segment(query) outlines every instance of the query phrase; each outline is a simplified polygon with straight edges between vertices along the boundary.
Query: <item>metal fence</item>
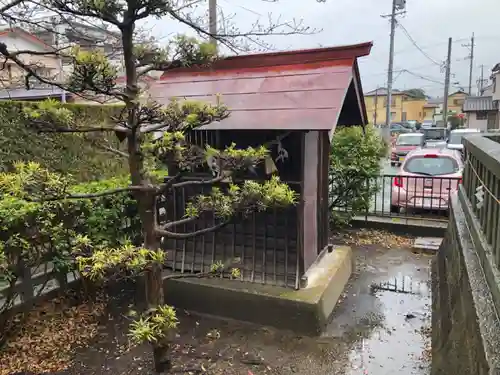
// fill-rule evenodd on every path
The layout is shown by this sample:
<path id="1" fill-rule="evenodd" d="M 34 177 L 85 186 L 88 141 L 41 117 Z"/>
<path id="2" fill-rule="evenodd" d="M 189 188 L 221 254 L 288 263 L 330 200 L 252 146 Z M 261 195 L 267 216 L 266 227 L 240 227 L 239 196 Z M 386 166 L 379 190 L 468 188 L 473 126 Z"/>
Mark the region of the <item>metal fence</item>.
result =
<path id="1" fill-rule="evenodd" d="M 370 179 L 365 183 L 377 185 L 377 193 L 371 197 L 367 209 L 360 215 L 366 218 L 369 216 L 424 219 L 428 220 L 447 221 L 447 217 L 449 208 L 451 194 L 457 191 L 461 179 L 459 178 L 424 176 L 426 177 L 401 176 L 394 174 L 384 174 Z M 334 207 L 337 210 L 346 210 L 342 209 Z"/>
<path id="2" fill-rule="evenodd" d="M 497 267 L 500 267 L 500 150 L 500 136 L 496 134 L 484 134 L 464 137 L 465 155 L 465 161 L 463 190 L 470 206 L 487 243 L 491 248 Z"/>
<path id="3" fill-rule="evenodd" d="M 78 279 L 76 272 L 71 272 L 66 275 L 55 272 L 54 266 L 50 261 L 36 267 L 21 266 L 22 275 L 12 287 L 8 282 L 0 283 L 0 312 L 17 306 L 30 307 L 37 299 L 68 285 Z"/>
<path id="4" fill-rule="evenodd" d="M 240 280 L 244 281 L 288 287 L 298 288 L 300 273 L 299 261 L 298 214 L 299 206 L 269 209 L 263 212 L 253 212 L 243 217 L 236 217 L 226 226 L 216 231 L 185 239 L 167 239 L 161 244 L 167 253 L 166 267 L 176 272 L 183 273 L 195 273 L 208 271 L 213 264 L 219 262 L 224 263 L 237 259 L 240 272 Z M 208 193 L 212 186 L 192 185 L 174 190 L 173 194 L 163 198 L 159 205 L 159 212 L 160 222 L 173 221 L 183 218 L 185 214 L 186 204 L 194 196 Z M 176 227 L 179 232 L 186 233 L 199 231 L 216 224 L 213 213 L 205 213 L 199 220 Z M 299 193 L 300 184 L 289 184 Z M 220 184 L 220 188 L 224 190 L 224 184 Z"/>

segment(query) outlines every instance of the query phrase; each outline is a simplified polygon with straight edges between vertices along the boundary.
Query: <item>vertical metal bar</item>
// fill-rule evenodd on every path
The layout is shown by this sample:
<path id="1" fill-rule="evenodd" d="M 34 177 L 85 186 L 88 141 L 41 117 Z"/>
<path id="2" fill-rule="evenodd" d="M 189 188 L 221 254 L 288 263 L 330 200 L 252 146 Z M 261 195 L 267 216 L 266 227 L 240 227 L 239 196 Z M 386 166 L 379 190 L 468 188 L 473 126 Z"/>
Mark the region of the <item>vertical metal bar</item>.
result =
<path id="1" fill-rule="evenodd" d="M 178 201 L 177 196 L 176 189 L 173 189 L 172 195 L 173 203 L 173 220 L 178 220 L 177 211 L 177 205 Z M 175 237 L 173 240 L 173 256 L 172 269 L 175 273 L 176 268 L 177 248 L 177 240 Z M 167 209 L 167 207 L 164 208 Z M 167 217 L 168 219 L 168 214 Z M 168 253 L 167 256 L 168 258 Z"/>
<path id="2" fill-rule="evenodd" d="M 405 216 L 409 215 L 408 214 L 408 192 L 409 180 L 407 176 L 403 176 L 403 178 L 401 182 L 403 186 L 406 186 L 405 191 Z M 404 179 L 406 179 L 406 184 L 403 184 Z M 401 190 L 400 188 L 399 191 Z"/>
<path id="3" fill-rule="evenodd" d="M 277 232 L 278 234 L 277 215 L 277 209 L 275 206 L 273 209 L 274 236 L 273 241 L 274 245 L 273 254 L 273 282 L 276 286 L 277 282 L 277 243 L 278 239 Z"/>
<path id="4" fill-rule="evenodd" d="M 182 258 L 181 269 L 181 273 L 184 273 L 185 271 L 186 250 L 186 239 L 182 239 Z M 184 205 L 186 201 L 186 196 L 185 189 L 183 186 L 181 192 L 182 192 L 181 196 L 182 198 L 183 212 L 185 209 Z M 183 232 L 187 232 L 187 224 L 183 224 Z"/>
<path id="5" fill-rule="evenodd" d="M 413 197 L 415 198 L 413 198 L 415 203 L 414 204 L 415 206 L 416 201 L 417 201 L 415 197 L 417 196 L 417 191 L 418 177 L 417 177 L 415 178 L 414 179 L 414 184 L 413 189 L 414 187 L 413 191 L 414 189 Z M 424 185 L 422 182 L 422 186 Z"/>
<path id="6" fill-rule="evenodd" d="M 368 198 L 368 203 L 365 208 L 365 221 L 368 221 L 368 216 L 369 204 L 369 200 Z M 366 181 L 367 187 L 367 191 L 369 191 L 370 187 L 370 182 L 368 178 Z"/>
<path id="7" fill-rule="evenodd" d="M 197 240 L 196 236 L 192 238 L 193 248 L 192 258 L 191 267 L 191 273 L 194 273 L 195 271 L 195 265 L 197 246 Z M 195 232 L 196 231 L 198 226 L 197 227 L 196 219 L 192 224 L 193 228 L 193 232 Z M 201 250 L 204 251 L 204 250 L 205 249 Z"/>
<path id="8" fill-rule="evenodd" d="M 285 229 L 284 233 L 285 237 L 285 251 L 284 278 L 285 286 L 288 286 L 288 262 L 289 240 L 288 235 L 289 227 L 288 216 L 288 212 L 284 212 L 285 225 Z M 297 245 L 296 246 L 296 253 L 298 259 L 299 257 L 299 253 L 298 255 L 299 250 Z M 299 210 L 295 209 L 295 213 L 297 216 L 298 211 Z M 298 274 L 299 270 L 297 267 L 296 271 Z M 298 237 L 296 243 L 297 244 L 298 244 Z"/>
<path id="9" fill-rule="evenodd" d="M 253 282 L 255 281 L 255 277 L 256 259 L 256 216 L 255 211 L 252 215 L 252 263 L 251 280 L 249 281 Z"/>
<path id="10" fill-rule="evenodd" d="M 217 235 L 216 231 L 212 231 L 212 239 L 211 260 L 211 264 L 214 264 L 216 261 L 216 253 Z M 225 253 L 225 244 L 220 244 L 223 248 L 223 252 L 222 263 L 226 262 Z M 216 217 L 215 212 L 213 212 L 212 217 L 212 223 L 214 227 L 216 224 Z M 221 272 L 221 277 L 223 277 L 222 273 Z"/>
<path id="11" fill-rule="evenodd" d="M 382 209 L 381 207 L 382 216 L 384 216 L 385 212 L 385 191 L 386 175 L 382 176 Z"/>
<path id="12" fill-rule="evenodd" d="M 242 220 L 241 224 L 242 232 L 241 234 L 240 232 L 240 236 L 242 239 L 242 248 L 241 252 L 242 254 L 241 258 L 244 265 L 246 265 L 245 257 L 246 249 L 246 228 L 245 223 L 246 225 L 247 220 Z"/>
<path id="13" fill-rule="evenodd" d="M 262 267 L 262 281 L 263 285 L 266 281 L 266 267 L 267 243 L 267 221 L 268 211 L 264 211 L 263 214 L 264 218 L 263 216 L 264 234 L 263 250 Z"/>

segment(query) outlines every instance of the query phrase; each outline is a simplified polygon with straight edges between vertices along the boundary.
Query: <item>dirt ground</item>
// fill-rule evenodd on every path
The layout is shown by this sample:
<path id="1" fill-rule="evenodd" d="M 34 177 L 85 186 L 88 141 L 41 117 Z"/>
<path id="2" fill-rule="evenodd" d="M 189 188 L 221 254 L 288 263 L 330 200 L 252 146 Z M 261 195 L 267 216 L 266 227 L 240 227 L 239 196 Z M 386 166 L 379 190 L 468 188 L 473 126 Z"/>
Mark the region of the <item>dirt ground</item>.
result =
<path id="1" fill-rule="evenodd" d="M 178 311 L 180 322 L 173 350 L 174 366 L 172 374 L 192 374 L 259 375 L 263 374 L 354 375 L 428 374 L 428 338 L 430 315 L 427 308 L 429 303 L 427 289 L 429 256 L 412 253 L 409 247 L 411 239 L 381 232 L 365 231 L 356 233 L 346 232 L 334 236 L 337 242 L 350 244 L 355 251 L 357 267 L 325 333 L 319 338 L 302 337 L 292 333 L 235 321 L 225 320 Z M 70 331 L 70 324 L 65 324 L 62 318 L 58 324 L 46 324 L 40 331 L 41 339 L 26 340 L 15 348 L 24 350 L 23 359 L 8 369 L 4 367 L 7 357 L 0 352 L 0 375 L 5 375 L 25 369 L 37 373 L 49 370 L 56 374 L 78 375 L 104 374 L 109 375 L 148 375 L 153 374 L 151 352 L 148 346 L 130 347 L 126 336 L 128 321 L 125 317 L 131 292 L 126 290 L 113 296 L 113 311 L 107 311 L 97 319 L 97 315 L 87 310 L 82 327 Z M 56 366 L 42 365 L 37 357 L 51 352 L 37 353 L 28 343 L 39 343 L 53 332 L 69 331 L 59 342 L 66 337 L 66 344 L 57 355 L 61 358 Z M 404 280 L 400 284 L 404 287 L 406 279 L 413 285 L 403 292 L 390 290 L 392 280 Z M 8 353 L 9 357 L 20 354 Z M 73 323 L 79 319 L 73 316 Z M 17 340 L 23 340 L 22 333 Z M 66 312 L 60 316 L 68 316 Z"/>

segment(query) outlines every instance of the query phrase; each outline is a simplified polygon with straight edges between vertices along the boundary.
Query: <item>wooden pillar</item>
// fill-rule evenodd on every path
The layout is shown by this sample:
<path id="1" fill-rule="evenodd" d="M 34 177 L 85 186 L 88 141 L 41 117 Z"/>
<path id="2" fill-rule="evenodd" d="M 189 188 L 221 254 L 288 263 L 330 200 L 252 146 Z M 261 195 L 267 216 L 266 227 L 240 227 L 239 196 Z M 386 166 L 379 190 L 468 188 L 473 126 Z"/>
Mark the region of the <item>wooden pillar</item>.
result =
<path id="1" fill-rule="evenodd" d="M 320 136 L 320 132 L 316 131 L 309 131 L 304 134 L 302 181 L 303 185 L 302 194 L 302 208 L 301 212 L 302 246 L 303 271 L 305 272 L 316 259 L 318 252 L 318 183 L 319 179 L 318 172 L 318 165 L 320 161 L 318 155 Z"/>

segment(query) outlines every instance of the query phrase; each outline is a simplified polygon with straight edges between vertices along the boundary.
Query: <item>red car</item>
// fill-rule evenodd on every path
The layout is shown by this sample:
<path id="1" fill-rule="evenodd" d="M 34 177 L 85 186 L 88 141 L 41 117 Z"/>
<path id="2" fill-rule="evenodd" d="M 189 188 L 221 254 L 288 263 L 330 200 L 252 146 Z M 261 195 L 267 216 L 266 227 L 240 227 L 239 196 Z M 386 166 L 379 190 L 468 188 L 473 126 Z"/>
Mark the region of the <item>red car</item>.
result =
<path id="1" fill-rule="evenodd" d="M 418 133 L 407 133 L 405 134 L 400 134 L 397 139 L 391 150 L 391 166 L 397 166 L 401 165 L 404 160 L 406 156 L 409 152 L 422 147 L 425 145 L 425 139 L 424 134 Z"/>

